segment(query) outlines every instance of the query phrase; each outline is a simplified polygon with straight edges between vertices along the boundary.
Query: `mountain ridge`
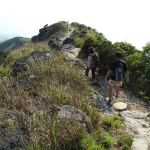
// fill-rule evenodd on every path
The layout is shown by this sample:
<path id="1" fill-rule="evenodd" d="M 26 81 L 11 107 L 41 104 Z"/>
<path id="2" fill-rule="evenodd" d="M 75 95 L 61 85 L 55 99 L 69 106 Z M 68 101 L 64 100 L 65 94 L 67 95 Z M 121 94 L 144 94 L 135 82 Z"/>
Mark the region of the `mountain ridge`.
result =
<path id="1" fill-rule="evenodd" d="M 23 46 L 16 50 L 9 53 L 4 61 L 2 62 L 0 75 L 2 79 L 1 81 L 0 104 L 2 109 L 0 109 L 0 130 L 2 137 L 0 140 L 0 148 L 6 149 L 10 148 L 15 149 L 15 148 L 30 149 L 59 149 L 63 150 L 70 149 L 92 150 L 125 149 L 129 149 L 131 146 L 133 137 L 130 134 L 124 123 L 128 119 L 128 115 L 123 119 L 121 112 L 112 116 L 105 115 L 102 105 L 105 105 L 110 111 L 111 109 L 106 103 L 104 99 L 101 95 L 104 94 L 106 98 L 107 90 L 107 85 L 97 71 L 95 76 L 102 81 L 93 81 L 90 77 L 86 78 L 84 75 L 87 59 L 88 49 L 89 46 L 93 46 L 101 58 L 101 62 L 107 69 L 107 65 L 111 59 L 114 59 L 114 54 L 117 50 L 121 50 L 125 57 L 129 55 L 134 56 L 135 51 L 133 47 L 124 43 L 112 45 L 110 41 L 104 40 L 97 36 L 93 36 L 93 30 L 86 29 L 83 25 L 78 24 L 73 27 L 78 29 L 68 33 L 69 27 L 63 34 L 65 38 L 57 36 L 57 30 L 50 39 L 47 39 L 46 35 L 41 35 L 35 39 L 44 38 L 46 39 L 42 41 L 36 41 Z M 148 115 L 139 113 L 141 125 L 140 123 L 138 128 L 133 126 L 134 131 L 137 133 L 141 127 L 144 128 L 144 133 L 149 130 L 149 125 L 144 120 Z M 60 49 L 60 51 L 48 44 L 50 41 L 55 42 L 69 44 L 70 49 Z M 125 100 L 128 103 L 130 99 L 130 94 L 127 100 L 121 92 L 119 101 Z M 76 42 L 75 44 L 66 40 L 68 36 L 74 39 Z M 126 112 L 131 116 L 132 111 L 128 111 L 132 108 L 132 104 Z M 138 119 L 135 111 L 134 115 L 134 119 Z M 138 138 L 133 141 L 139 141 L 139 136 Z M 137 124 L 138 120 L 132 124 Z M 148 143 L 143 143 L 147 146 L 148 146 Z M 82 54 L 78 52 L 82 50 Z M 105 70 L 101 71 L 105 74 Z M 147 133 L 145 137 L 149 137 Z M 105 58 L 107 61 L 103 62 Z M 82 65 L 82 59 L 84 63 Z M 133 99 L 133 105 L 135 99 Z"/>
<path id="2" fill-rule="evenodd" d="M 0 43 L 0 50 L 2 51 L 9 52 L 9 51 L 17 49 L 24 45 L 28 43 L 30 43 L 30 38 L 19 37 L 15 37 L 10 39 Z"/>

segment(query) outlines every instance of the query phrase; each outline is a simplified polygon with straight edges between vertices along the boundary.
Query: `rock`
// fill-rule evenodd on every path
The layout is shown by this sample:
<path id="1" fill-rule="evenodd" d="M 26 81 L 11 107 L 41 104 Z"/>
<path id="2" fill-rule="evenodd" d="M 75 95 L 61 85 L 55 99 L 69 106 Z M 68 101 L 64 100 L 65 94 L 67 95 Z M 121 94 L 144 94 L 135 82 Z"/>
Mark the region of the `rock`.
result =
<path id="1" fill-rule="evenodd" d="M 12 70 L 16 72 L 27 71 L 29 66 L 29 64 L 33 64 L 34 62 L 34 60 L 32 56 L 25 56 L 27 57 L 19 58 L 12 66 Z"/>
<path id="2" fill-rule="evenodd" d="M 63 45 L 68 44 L 72 44 L 74 41 L 74 39 L 69 37 L 68 36 L 65 40 L 64 38 Z"/>
<path id="3" fill-rule="evenodd" d="M 132 110 L 132 111 L 127 110 L 127 111 L 120 112 L 121 116 L 125 117 L 124 118 L 124 122 L 126 126 L 130 131 L 134 137 L 132 145 L 131 150 L 148 150 L 150 145 L 150 126 L 148 122 L 146 122 L 146 119 L 148 115 L 148 113 L 145 113 L 137 111 Z"/>
<path id="4" fill-rule="evenodd" d="M 27 71 L 31 65 L 35 63 L 35 61 L 39 60 L 43 58 L 45 59 L 49 57 L 50 56 L 52 56 L 52 52 L 48 51 L 47 52 L 35 51 L 36 52 L 32 52 L 31 55 L 20 58 L 16 60 L 16 61 L 12 66 L 12 71 L 17 72 Z"/>
<path id="5" fill-rule="evenodd" d="M 23 148 L 23 143 L 26 141 L 27 137 L 24 131 L 23 132 L 23 127 L 20 127 L 20 122 L 23 121 L 23 117 L 21 113 L 21 112 L 16 111 L 12 111 L 4 109 L 0 109 L 0 150 L 9 150 Z"/>
<path id="6" fill-rule="evenodd" d="M 127 104 L 123 102 L 116 102 L 118 103 L 114 103 L 113 106 L 116 110 L 123 110 L 127 109 Z"/>
<path id="7" fill-rule="evenodd" d="M 125 117 L 128 117 L 136 119 L 145 119 L 148 115 L 148 113 L 145 113 L 137 111 L 131 110 L 133 111 L 126 110 L 128 111 L 125 111 L 121 112 L 121 115 Z"/>
<path id="8" fill-rule="evenodd" d="M 98 108 L 102 109 L 104 113 L 108 114 L 112 114 L 111 108 L 108 106 L 105 100 L 95 94 L 93 94 L 93 99 L 90 99 L 90 101 L 91 101 L 96 105 L 97 105 Z"/>
<path id="9" fill-rule="evenodd" d="M 58 43 L 53 43 L 49 45 L 50 47 L 57 50 L 57 51 L 61 51 L 61 47 L 62 48 L 60 44 Z"/>
<path id="10" fill-rule="evenodd" d="M 64 44 L 63 46 L 62 44 L 62 49 L 70 49 L 70 48 L 69 44 Z"/>
<path id="11" fill-rule="evenodd" d="M 21 80 L 10 86 L 11 87 L 23 86 L 29 83 L 32 83 L 36 81 L 36 76 L 31 75 L 27 77 L 22 80 Z"/>
<path id="12" fill-rule="evenodd" d="M 39 51 L 35 51 L 31 53 L 31 57 L 32 56 L 35 61 L 36 59 L 36 61 L 41 59 L 44 58 L 45 59 L 51 56 L 52 56 L 52 52 L 48 51 L 43 52 Z"/>
<path id="13" fill-rule="evenodd" d="M 148 144 L 146 140 L 138 138 L 134 138 L 133 141 L 131 148 L 131 150 L 148 150 Z"/>
<path id="14" fill-rule="evenodd" d="M 87 130 L 91 130 L 93 128 L 92 125 L 91 119 L 80 109 L 73 106 L 67 105 L 60 105 L 62 106 L 58 106 L 58 117 L 61 118 L 73 119 L 75 121 L 87 128 Z"/>

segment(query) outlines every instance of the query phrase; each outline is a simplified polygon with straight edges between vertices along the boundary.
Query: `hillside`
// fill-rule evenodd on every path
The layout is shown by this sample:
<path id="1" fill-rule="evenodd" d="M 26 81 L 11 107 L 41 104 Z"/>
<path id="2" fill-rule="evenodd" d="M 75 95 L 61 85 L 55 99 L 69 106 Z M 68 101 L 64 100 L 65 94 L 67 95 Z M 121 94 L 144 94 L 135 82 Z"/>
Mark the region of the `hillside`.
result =
<path id="1" fill-rule="evenodd" d="M 138 85 L 138 81 L 132 79 L 135 77 L 140 81 L 140 76 L 131 76 L 131 82 L 128 89 L 127 84 L 123 83 L 119 99 L 114 99 L 113 103 L 127 103 L 127 107 L 123 109 L 108 106 L 105 100 L 107 96 L 107 85 L 104 81 L 101 72 L 105 75 L 109 62 L 113 60 L 114 53 L 119 50 L 122 51 L 125 60 L 132 61 L 129 66 L 134 69 L 134 56 L 138 62 L 137 56 L 139 58 L 143 57 L 142 52 L 138 53 L 133 46 L 126 43 L 117 43 L 114 45 L 104 37 L 102 33 L 98 33 L 93 29 L 77 23 L 68 24 L 67 22 L 61 22 L 48 26 L 46 25 L 40 33 L 32 38 L 32 42 L 22 46 L 14 51 L 10 51 L 5 57 L 0 66 L 0 138 L 0 149 L 36 150 L 131 150 L 138 150 L 137 147 L 141 149 L 147 150 L 150 145 L 149 132 L 149 124 L 148 103 L 144 103 L 143 100 L 147 101 L 146 89 L 143 93 L 142 99 L 136 97 L 134 92 L 134 85 Z M 96 76 L 96 81 L 84 76 L 86 65 L 89 46 L 94 46 L 99 55 L 101 66 L 97 69 Z M 60 35 L 62 25 L 64 28 Z M 139 86 L 135 90 L 140 91 Z M 52 30 L 56 26 L 57 30 Z M 132 92 L 129 88 L 133 88 Z"/>
<path id="2" fill-rule="evenodd" d="M 24 45 L 28 43 L 30 43 L 30 39 L 28 38 L 20 37 L 17 37 L 10 39 L 0 43 L 0 50 L 3 51 L 8 52 L 12 50 L 17 49 Z"/>
<path id="3" fill-rule="evenodd" d="M 96 40 L 102 41 L 102 42 L 107 40 L 102 33 L 99 33 L 94 29 L 83 24 L 80 24 L 76 22 L 74 22 L 70 24 L 69 23 L 65 21 L 60 21 L 60 22 L 50 25 L 51 26 L 45 25 L 43 28 L 39 29 L 39 34 L 32 37 L 32 42 L 47 41 L 54 40 L 54 39 L 58 41 L 62 39 L 65 35 L 66 32 L 67 34 L 70 29 L 71 31 L 70 25 L 71 25 L 74 31 L 73 32 L 71 36 L 76 42 L 80 47 L 83 44 L 84 40 L 88 38 L 92 38 Z"/>

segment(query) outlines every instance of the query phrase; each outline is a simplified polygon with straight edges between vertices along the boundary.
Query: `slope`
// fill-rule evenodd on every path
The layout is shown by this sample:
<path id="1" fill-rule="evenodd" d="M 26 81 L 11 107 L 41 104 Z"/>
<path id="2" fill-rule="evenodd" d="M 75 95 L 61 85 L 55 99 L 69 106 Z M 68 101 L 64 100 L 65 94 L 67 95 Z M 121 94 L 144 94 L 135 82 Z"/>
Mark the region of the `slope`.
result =
<path id="1" fill-rule="evenodd" d="M 15 38 L 10 39 L 4 42 L 0 43 L 0 50 L 7 52 L 11 51 L 12 50 L 17 49 L 24 45 L 28 43 L 30 43 L 30 38 L 19 37 L 15 37 Z"/>

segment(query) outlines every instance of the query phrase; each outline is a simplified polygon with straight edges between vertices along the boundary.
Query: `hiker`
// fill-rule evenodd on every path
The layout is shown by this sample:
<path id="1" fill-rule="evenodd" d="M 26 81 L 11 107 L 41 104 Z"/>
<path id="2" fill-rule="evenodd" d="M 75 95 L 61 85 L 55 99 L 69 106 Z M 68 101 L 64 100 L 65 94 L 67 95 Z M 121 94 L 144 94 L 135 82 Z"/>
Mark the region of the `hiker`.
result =
<path id="1" fill-rule="evenodd" d="M 88 76 L 90 69 L 92 74 L 92 79 L 95 79 L 95 75 L 96 69 L 98 65 L 98 56 L 93 47 L 90 47 L 89 50 L 89 54 L 88 58 L 87 67 L 85 72 L 85 76 Z"/>
<path id="2" fill-rule="evenodd" d="M 106 77 L 105 75 L 105 80 L 106 84 L 107 82 L 109 83 L 109 89 L 108 93 L 109 97 L 108 104 L 111 104 L 112 100 L 112 90 L 115 85 L 116 92 L 116 95 L 115 96 L 117 100 L 120 89 L 121 84 L 122 86 L 122 81 L 125 73 L 126 81 L 127 84 L 129 81 L 129 75 L 127 63 L 125 61 L 121 60 L 121 52 L 118 51 L 115 56 L 116 56 L 116 60 L 115 60 L 110 64 L 109 69 L 107 72 Z M 117 70 L 119 65 L 123 68 L 119 68 L 119 70 L 123 70 L 121 72 L 115 71 Z M 110 79 L 109 81 L 106 79 L 108 78 L 111 73 Z M 121 79 L 116 79 L 119 78 Z"/>

